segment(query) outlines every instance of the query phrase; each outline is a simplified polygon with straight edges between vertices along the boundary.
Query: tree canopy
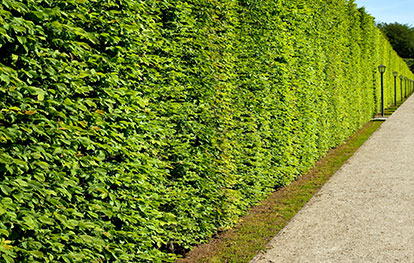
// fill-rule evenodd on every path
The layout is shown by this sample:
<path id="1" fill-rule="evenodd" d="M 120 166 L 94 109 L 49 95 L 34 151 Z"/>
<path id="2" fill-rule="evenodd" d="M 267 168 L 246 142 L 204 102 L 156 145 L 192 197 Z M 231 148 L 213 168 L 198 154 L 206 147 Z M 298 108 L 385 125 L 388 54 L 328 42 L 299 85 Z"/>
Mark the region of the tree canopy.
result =
<path id="1" fill-rule="evenodd" d="M 377 25 L 384 34 L 391 44 L 393 48 L 398 54 L 400 56 L 405 60 L 411 70 L 414 71 L 414 29 L 411 25 L 394 22 L 395 23 L 381 23 Z"/>
<path id="2" fill-rule="evenodd" d="M 377 26 L 382 30 L 386 36 L 396 52 L 403 58 L 414 58 L 414 28 L 407 24 L 401 24 L 396 22 L 394 23 L 382 23 Z"/>

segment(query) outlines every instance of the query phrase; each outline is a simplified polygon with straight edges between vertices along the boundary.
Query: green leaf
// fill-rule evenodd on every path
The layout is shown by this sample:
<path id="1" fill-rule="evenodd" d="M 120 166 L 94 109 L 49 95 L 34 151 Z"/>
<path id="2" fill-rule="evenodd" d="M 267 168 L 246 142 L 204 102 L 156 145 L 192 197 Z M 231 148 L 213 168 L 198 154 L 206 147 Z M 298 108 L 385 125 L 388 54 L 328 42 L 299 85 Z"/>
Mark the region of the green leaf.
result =
<path id="1" fill-rule="evenodd" d="M 29 255 L 30 254 L 38 258 L 43 258 L 44 256 L 44 254 L 40 251 L 29 251 Z"/>
<path id="2" fill-rule="evenodd" d="M 49 168 L 49 164 L 45 162 L 41 161 L 36 161 L 35 164 L 41 168 L 45 170 L 47 170 Z"/>
<path id="3" fill-rule="evenodd" d="M 19 166 L 23 167 L 27 167 L 27 163 L 23 160 L 18 159 L 14 159 L 13 162 Z"/>
<path id="4" fill-rule="evenodd" d="M 9 256 L 5 254 L 2 254 L 2 256 L 6 263 L 14 263 L 15 261 Z"/>
<path id="5" fill-rule="evenodd" d="M 6 237 L 9 236 L 9 232 L 5 229 L 0 229 L 0 234 L 6 236 Z"/>
<path id="6" fill-rule="evenodd" d="M 12 191 L 12 189 L 6 185 L 2 184 L 0 185 L 0 189 L 5 195 L 9 195 Z"/>
<path id="7" fill-rule="evenodd" d="M 49 218 L 51 217 L 44 216 L 40 216 L 39 218 L 38 216 L 38 220 L 43 223 L 46 224 L 50 225 L 54 225 L 54 223 L 53 219 Z"/>
<path id="8" fill-rule="evenodd" d="M 29 226 L 29 229 L 33 230 L 38 229 L 38 225 L 35 220 L 32 216 L 25 216 L 21 219 L 23 219 L 24 223 L 28 228 Z"/>

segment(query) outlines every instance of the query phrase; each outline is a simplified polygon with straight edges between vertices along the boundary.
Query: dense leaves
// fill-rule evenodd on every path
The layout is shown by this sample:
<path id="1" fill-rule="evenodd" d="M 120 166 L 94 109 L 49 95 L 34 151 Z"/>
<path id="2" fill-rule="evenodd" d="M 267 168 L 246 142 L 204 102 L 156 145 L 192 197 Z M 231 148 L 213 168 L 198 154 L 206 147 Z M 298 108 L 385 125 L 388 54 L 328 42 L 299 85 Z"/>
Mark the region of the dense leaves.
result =
<path id="1" fill-rule="evenodd" d="M 305 171 L 330 148 L 336 146 L 378 111 L 379 96 L 377 65 L 386 64 L 386 104 L 393 103 L 392 70 L 413 78 L 405 63 L 399 58 L 374 24 L 372 18 L 350 1 L 295 0 L 291 1 L 209 0 L 82 1 L 78 0 L 1 0 L 0 8 L 0 259 L 6 262 L 168 262 L 193 245 L 205 241 L 217 231 L 232 226 L 245 211 L 275 188 L 285 185 Z"/>

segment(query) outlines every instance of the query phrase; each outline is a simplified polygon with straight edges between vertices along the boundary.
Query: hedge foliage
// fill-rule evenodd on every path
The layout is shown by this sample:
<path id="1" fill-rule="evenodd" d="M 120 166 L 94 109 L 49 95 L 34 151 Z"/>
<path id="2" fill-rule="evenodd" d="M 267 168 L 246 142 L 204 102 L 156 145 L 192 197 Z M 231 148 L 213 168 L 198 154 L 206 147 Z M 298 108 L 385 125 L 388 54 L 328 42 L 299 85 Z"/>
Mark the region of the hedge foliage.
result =
<path id="1" fill-rule="evenodd" d="M 150 262 L 173 261 L 178 253 L 206 240 L 219 230 L 232 226 L 244 212 L 274 189 L 287 184 L 306 170 L 329 149 L 339 144 L 380 110 L 378 64 L 387 65 L 385 77 L 387 106 L 393 102 L 392 70 L 412 79 L 413 75 L 374 25 L 373 19 L 351 1 L 341 0 L 117 0 L 0 0 L 0 262 Z"/>

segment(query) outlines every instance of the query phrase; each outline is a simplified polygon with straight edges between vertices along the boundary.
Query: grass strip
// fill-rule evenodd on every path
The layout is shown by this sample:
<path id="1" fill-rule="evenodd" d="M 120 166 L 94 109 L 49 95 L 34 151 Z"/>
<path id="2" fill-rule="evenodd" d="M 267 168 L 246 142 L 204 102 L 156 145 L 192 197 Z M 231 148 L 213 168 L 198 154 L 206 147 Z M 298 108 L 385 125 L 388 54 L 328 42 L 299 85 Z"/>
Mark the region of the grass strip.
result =
<path id="1" fill-rule="evenodd" d="M 258 205 L 250 209 L 248 215 L 242 217 L 240 223 L 233 229 L 220 233 L 209 242 L 201 245 L 190 251 L 183 259 L 179 259 L 177 263 L 207 262 L 212 263 L 218 263 L 231 262 L 238 263 L 249 262 L 260 250 L 264 249 L 266 245 L 275 235 L 281 231 L 296 214 L 320 189 L 329 179 L 354 153 L 380 126 L 383 122 L 375 121 L 371 121 L 366 124 L 346 141 L 344 144 L 329 151 L 326 156 L 319 160 L 310 171 L 293 182 L 289 185 L 278 190 L 270 195 L 269 198 L 263 201 Z M 385 116 L 390 116 L 405 100 L 396 105 L 385 109 Z"/>

